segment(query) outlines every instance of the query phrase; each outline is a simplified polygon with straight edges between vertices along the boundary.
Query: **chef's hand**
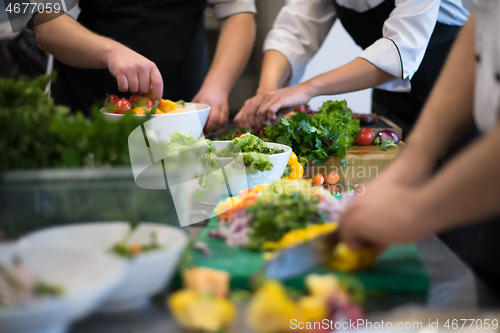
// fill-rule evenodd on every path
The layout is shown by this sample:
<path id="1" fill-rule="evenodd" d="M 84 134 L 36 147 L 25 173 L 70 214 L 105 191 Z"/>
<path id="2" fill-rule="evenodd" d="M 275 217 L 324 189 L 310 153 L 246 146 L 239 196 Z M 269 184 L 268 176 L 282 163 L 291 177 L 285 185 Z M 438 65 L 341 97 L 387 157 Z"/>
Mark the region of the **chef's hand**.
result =
<path id="1" fill-rule="evenodd" d="M 412 188 L 391 183 L 382 185 L 375 182 L 371 182 L 366 185 L 364 194 L 357 196 L 352 205 L 348 207 L 341 217 L 339 223 L 339 229 L 342 240 L 346 242 L 349 247 L 356 249 L 367 246 L 374 248 L 376 252 L 380 252 L 386 247 L 394 243 L 405 243 L 417 241 L 432 233 L 432 226 L 428 225 L 423 204 L 422 191 L 417 188 Z"/>
<path id="2" fill-rule="evenodd" d="M 134 51 L 120 44 L 116 45 L 105 55 L 105 62 L 110 72 L 117 80 L 119 90 L 123 92 L 129 91 L 133 93 L 140 93 L 145 94 L 151 91 L 153 101 L 160 100 L 163 93 L 163 82 L 161 74 L 156 65 L 151 61 Z"/>
<path id="3" fill-rule="evenodd" d="M 247 127 L 258 128 L 256 121 L 256 115 L 257 111 L 261 104 L 266 94 L 259 94 L 245 101 L 245 103 L 236 116 L 235 115 L 234 122 L 241 128 L 249 128 Z"/>
<path id="4" fill-rule="evenodd" d="M 261 127 L 270 123 L 272 123 L 277 120 L 277 115 L 286 113 L 293 110 L 298 106 L 306 104 L 315 96 L 315 92 L 314 88 L 310 82 L 308 81 L 292 86 L 269 92 L 265 95 L 256 113 L 256 126 L 252 127 Z"/>
<path id="5" fill-rule="evenodd" d="M 227 123 L 229 116 L 228 94 L 223 91 L 215 89 L 203 88 L 198 92 L 198 94 L 193 98 L 193 102 L 198 103 L 202 103 L 207 104 L 211 106 L 211 110 L 206 124 L 204 130 L 205 134 L 209 133 L 214 132 L 223 127 Z"/>

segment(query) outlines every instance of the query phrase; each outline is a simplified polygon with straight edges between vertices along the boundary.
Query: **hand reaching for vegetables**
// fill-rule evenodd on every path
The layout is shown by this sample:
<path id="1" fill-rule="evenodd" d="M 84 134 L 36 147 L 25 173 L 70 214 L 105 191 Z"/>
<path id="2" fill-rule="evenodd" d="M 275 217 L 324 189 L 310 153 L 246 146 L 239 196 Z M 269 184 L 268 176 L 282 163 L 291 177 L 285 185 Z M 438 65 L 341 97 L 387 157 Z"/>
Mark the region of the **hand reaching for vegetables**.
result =
<path id="1" fill-rule="evenodd" d="M 315 94 L 313 86 L 307 81 L 302 83 L 267 93 L 262 100 L 256 114 L 256 122 L 259 127 L 276 121 L 277 115 L 286 113 L 293 110 L 298 106 L 307 104 Z"/>
<path id="2" fill-rule="evenodd" d="M 163 92 L 163 82 L 161 74 L 155 64 L 143 56 L 123 45 L 118 44 L 105 54 L 104 61 L 110 72 L 117 80 L 119 90 L 123 92 L 129 91 L 133 93 L 138 93 L 145 94 L 152 91 L 152 101 L 161 100 Z"/>
<path id="3" fill-rule="evenodd" d="M 257 127 L 256 116 L 257 111 L 261 104 L 266 94 L 258 94 L 253 97 L 247 100 L 236 116 L 235 115 L 234 122 L 241 128 L 246 128 L 250 127 L 255 128 Z"/>
<path id="4" fill-rule="evenodd" d="M 211 106 L 210 114 L 204 129 L 205 134 L 209 133 L 214 132 L 223 127 L 227 122 L 229 117 L 229 113 L 228 96 L 225 92 L 213 89 L 202 88 L 198 93 L 193 99 L 193 103 L 202 103 L 207 104 Z"/>

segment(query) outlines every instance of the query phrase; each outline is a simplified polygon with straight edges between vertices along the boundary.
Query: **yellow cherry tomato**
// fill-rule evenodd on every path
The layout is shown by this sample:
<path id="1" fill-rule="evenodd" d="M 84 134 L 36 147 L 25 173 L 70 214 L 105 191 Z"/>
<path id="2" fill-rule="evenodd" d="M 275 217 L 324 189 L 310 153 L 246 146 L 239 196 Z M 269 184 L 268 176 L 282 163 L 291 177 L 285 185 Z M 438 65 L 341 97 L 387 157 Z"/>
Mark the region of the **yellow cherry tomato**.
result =
<path id="1" fill-rule="evenodd" d="M 291 171 L 289 177 L 290 180 L 298 180 L 302 179 L 304 173 L 304 169 L 302 165 L 303 164 L 297 163 L 291 165 Z"/>
<path id="2" fill-rule="evenodd" d="M 287 165 L 290 165 L 291 166 L 297 163 L 298 163 L 298 158 L 294 152 L 292 151 L 289 159 Z"/>

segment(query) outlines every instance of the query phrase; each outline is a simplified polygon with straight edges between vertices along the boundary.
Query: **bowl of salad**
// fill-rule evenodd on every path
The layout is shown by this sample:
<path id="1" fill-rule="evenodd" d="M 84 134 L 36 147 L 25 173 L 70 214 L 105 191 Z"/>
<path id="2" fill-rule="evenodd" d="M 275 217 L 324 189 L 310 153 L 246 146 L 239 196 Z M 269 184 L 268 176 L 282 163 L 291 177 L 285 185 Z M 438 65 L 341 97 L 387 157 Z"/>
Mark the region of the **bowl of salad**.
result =
<path id="1" fill-rule="evenodd" d="M 228 179 L 231 189 L 233 195 L 237 195 L 241 191 L 263 184 L 269 184 L 282 177 L 285 170 L 292 151 L 291 147 L 284 145 L 275 143 L 265 142 L 261 139 L 249 133 L 246 133 L 229 141 L 213 141 L 216 150 L 216 154 L 222 167 L 234 162 L 235 158 L 242 158 L 245 167 L 246 179 L 246 183 L 232 179 Z"/>
<path id="2" fill-rule="evenodd" d="M 82 317 L 92 311 L 121 281 L 124 276 L 126 268 L 124 263 L 116 258 L 92 251 L 74 248 L 61 250 L 52 246 L 42 247 L 25 247 L 13 244 L 0 244 L 0 333 L 58 333 L 66 331 L 71 322 Z"/>
<path id="3" fill-rule="evenodd" d="M 117 121 L 123 117 L 125 113 L 132 113 L 134 117 L 143 118 L 150 117 L 155 118 L 155 121 L 148 121 L 149 129 L 158 134 L 171 134 L 176 131 L 186 134 L 193 133 L 194 138 L 199 138 L 206 123 L 211 109 L 210 105 L 198 103 L 191 103 L 183 101 L 172 101 L 167 99 L 163 99 L 153 104 L 150 98 L 138 94 L 134 94 L 128 99 L 124 98 L 120 99 L 115 95 L 109 95 L 104 106 L 100 111 L 108 121 Z"/>
<path id="4" fill-rule="evenodd" d="M 147 304 L 152 296 L 163 290 L 171 280 L 181 254 L 188 242 L 188 238 L 184 231 L 180 228 L 154 223 L 141 223 L 135 226 L 127 222 L 97 222 L 50 228 L 33 233 L 21 239 L 21 244 L 31 246 L 41 246 L 55 243 L 59 246 L 84 248 L 93 250 L 99 253 L 106 253 L 120 259 L 127 267 L 124 280 L 110 293 L 99 309 L 100 312 L 116 312 L 125 311 L 141 307 Z"/>

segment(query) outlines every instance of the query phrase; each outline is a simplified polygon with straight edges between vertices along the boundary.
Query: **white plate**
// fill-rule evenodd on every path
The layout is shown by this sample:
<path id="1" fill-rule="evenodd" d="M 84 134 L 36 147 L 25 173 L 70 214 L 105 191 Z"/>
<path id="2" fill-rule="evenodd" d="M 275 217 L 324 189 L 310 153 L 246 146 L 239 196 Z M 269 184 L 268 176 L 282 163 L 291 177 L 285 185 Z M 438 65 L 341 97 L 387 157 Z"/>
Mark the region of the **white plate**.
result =
<path id="1" fill-rule="evenodd" d="M 128 268 L 124 279 L 107 298 L 99 310 L 103 312 L 118 312 L 137 308 L 147 303 L 152 296 L 162 291 L 170 281 L 174 273 L 181 254 L 188 242 L 188 237 L 182 229 L 161 224 L 149 223 L 141 223 L 130 238 L 129 243 L 149 243 L 151 231 L 156 231 L 159 243 L 164 247 L 161 249 L 141 254 L 134 258 L 129 259 L 118 256 Z M 112 246 L 123 239 L 129 230 L 129 222 L 94 222 L 46 229 L 27 235 L 21 239 L 21 244 L 25 246 L 45 246 L 53 244 L 63 247 L 77 247 L 94 250 L 100 253 L 109 253 Z"/>
<path id="2" fill-rule="evenodd" d="M 14 256 L 20 257 L 24 266 L 45 282 L 63 286 L 66 292 L 63 296 L 44 299 L 24 305 L 0 308 L 0 333 L 60 333 L 65 331 L 71 322 L 82 317 L 90 312 L 120 283 L 124 276 L 126 268 L 123 262 L 112 256 L 83 249 L 71 248 L 62 250 L 54 247 L 54 243 L 44 247 L 35 246 L 27 248 L 20 245 L 2 244 L 0 248 L 0 264 L 9 265 Z"/>

